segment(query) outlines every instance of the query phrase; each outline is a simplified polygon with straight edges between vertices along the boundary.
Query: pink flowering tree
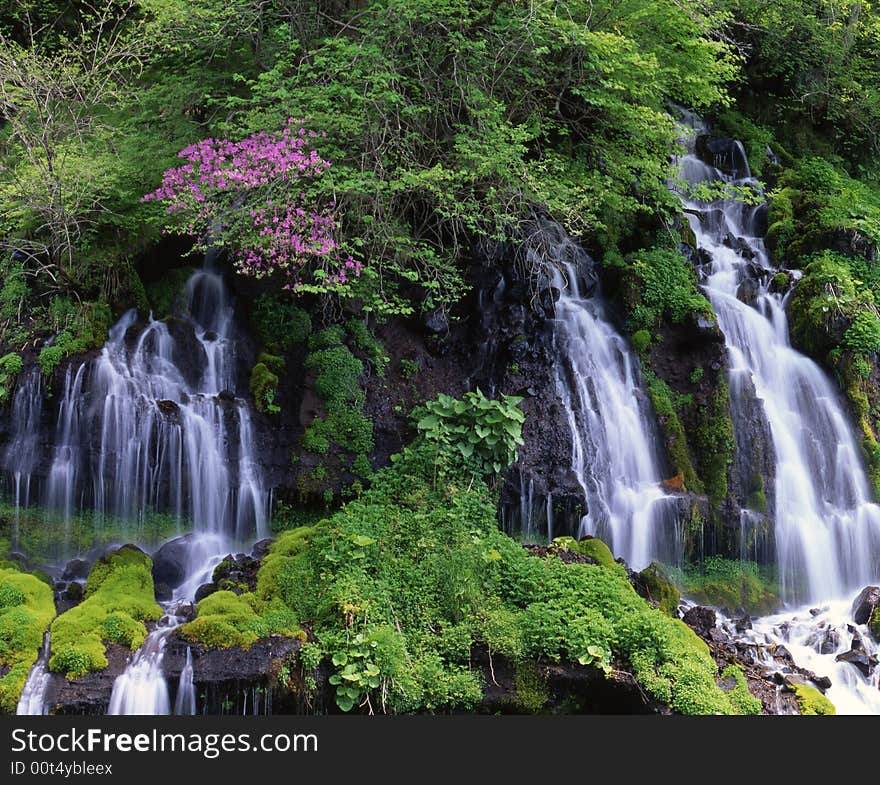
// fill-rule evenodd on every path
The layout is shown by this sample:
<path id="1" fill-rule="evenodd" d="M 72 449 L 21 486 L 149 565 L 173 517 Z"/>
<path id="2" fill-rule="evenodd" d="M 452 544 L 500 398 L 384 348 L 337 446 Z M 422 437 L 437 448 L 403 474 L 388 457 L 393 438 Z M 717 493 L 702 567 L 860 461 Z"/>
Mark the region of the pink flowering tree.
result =
<path id="1" fill-rule="evenodd" d="M 345 284 L 360 274 L 360 264 L 342 250 L 337 239 L 338 228 L 334 202 L 321 203 L 317 197 L 309 197 L 317 181 L 332 167 L 313 147 L 318 135 L 291 118 L 278 135 L 262 131 L 237 142 L 226 139 L 203 139 L 178 153 L 185 163 L 165 171 L 161 186 L 142 200 L 165 202 L 170 220 L 164 231 L 193 235 L 203 248 L 211 245 L 229 248 L 237 272 L 257 278 L 276 275 L 284 281 L 284 288 L 295 290 L 314 287 L 328 289 Z"/>

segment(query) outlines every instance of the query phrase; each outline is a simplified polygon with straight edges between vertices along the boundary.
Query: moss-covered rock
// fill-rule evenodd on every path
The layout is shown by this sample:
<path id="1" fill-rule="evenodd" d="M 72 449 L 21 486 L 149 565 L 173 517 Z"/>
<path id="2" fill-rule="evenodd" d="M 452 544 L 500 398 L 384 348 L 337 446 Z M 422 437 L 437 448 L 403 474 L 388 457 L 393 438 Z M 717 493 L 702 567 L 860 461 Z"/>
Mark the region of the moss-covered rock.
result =
<path id="1" fill-rule="evenodd" d="M 795 684 L 790 688 L 794 691 L 796 699 L 802 715 L 836 715 L 836 710 L 832 702 L 824 695 L 815 688 L 806 684 Z"/>
<path id="2" fill-rule="evenodd" d="M 21 572 L 16 567 L 1 567 L 0 572 L 0 666 L 6 671 L 0 680 L 0 712 L 10 714 L 15 712 L 16 706 L 30 670 L 38 657 L 44 634 L 55 615 L 55 609 L 52 590 L 45 582 L 30 574 Z"/>
<path id="3" fill-rule="evenodd" d="M 722 673 L 719 685 L 726 693 L 731 703 L 740 715 L 758 715 L 762 713 L 762 703 L 760 699 L 753 695 L 750 691 L 741 667 L 737 665 L 729 665 Z"/>
<path id="4" fill-rule="evenodd" d="M 279 377 L 269 369 L 265 362 L 259 362 L 254 365 L 251 373 L 249 388 L 256 408 L 260 413 L 277 412 L 278 408 L 275 403 L 279 382 Z"/>
<path id="5" fill-rule="evenodd" d="M 554 546 L 560 550 L 570 550 L 592 559 L 596 564 L 608 568 L 620 568 L 609 548 L 600 538 L 588 537 L 578 540 L 572 537 L 565 536 L 553 539 Z"/>
<path id="6" fill-rule="evenodd" d="M 678 616 L 678 606 L 680 602 L 680 593 L 678 589 L 672 582 L 660 564 L 654 562 L 638 573 L 638 583 L 644 590 L 646 598 L 656 604 L 665 613 L 675 618 Z"/>
<path id="7" fill-rule="evenodd" d="M 52 656 L 49 663 L 50 669 L 72 678 L 107 667 L 106 643 L 122 644 L 134 650 L 142 644 L 147 632 L 144 622 L 158 620 L 163 610 L 155 603 L 151 558 L 133 545 L 126 545 L 104 556 L 95 563 L 86 582 L 83 602 L 55 619 L 52 625 Z"/>
<path id="8" fill-rule="evenodd" d="M 228 648 L 236 646 L 246 649 L 259 639 L 274 634 L 306 638 L 289 611 L 279 604 L 262 602 L 254 593 L 237 594 L 230 591 L 217 591 L 199 602 L 195 619 L 180 628 L 181 634 L 190 641 L 200 643 L 209 648 Z"/>

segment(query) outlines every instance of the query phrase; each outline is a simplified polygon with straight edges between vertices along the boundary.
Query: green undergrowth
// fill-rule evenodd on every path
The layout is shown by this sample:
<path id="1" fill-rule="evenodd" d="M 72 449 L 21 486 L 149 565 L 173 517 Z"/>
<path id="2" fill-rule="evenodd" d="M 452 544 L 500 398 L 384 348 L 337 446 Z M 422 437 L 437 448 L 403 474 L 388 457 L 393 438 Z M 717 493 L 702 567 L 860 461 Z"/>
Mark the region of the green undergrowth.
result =
<path id="1" fill-rule="evenodd" d="M 479 670 L 472 668 L 472 653 L 477 646 L 525 667 L 540 658 L 590 666 L 609 674 L 622 665 L 631 669 L 647 695 L 685 714 L 732 714 L 741 709 L 716 683 L 717 670 L 706 646 L 690 629 L 642 600 L 634 591 L 623 569 L 595 539 L 586 541 L 599 564 L 565 563 L 551 552 L 547 558 L 536 558 L 497 529 L 494 496 L 482 479 L 466 469 L 463 461 L 436 451 L 434 445 L 419 440 L 376 475 L 371 488 L 334 515 L 311 526 L 283 532 L 260 568 L 255 598 L 227 596 L 202 604 L 190 630 L 204 618 L 214 625 L 228 622 L 239 636 L 254 630 L 251 609 L 259 616 L 270 608 L 310 628 L 317 643 L 308 645 L 310 667 L 322 659 L 331 667 L 339 708 L 397 712 L 469 710 L 480 702 L 484 685 Z"/>
<path id="2" fill-rule="evenodd" d="M 60 316 L 56 317 L 57 322 L 64 324 L 63 328 L 54 338 L 51 345 L 42 349 L 38 356 L 38 363 L 43 374 L 48 377 L 65 358 L 102 347 L 107 340 L 112 314 L 108 305 L 103 302 L 93 302 L 72 306 Z"/>
<path id="3" fill-rule="evenodd" d="M 52 590 L 48 584 L 33 575 L 21 572 L 13 567 L 0 567 L 0 666 L 7 670 L 0 680 L 0 713 L 15 713 L 17 703 L 31 668 L 37 659 L 44 635 L 55 615 L 55 608 Z"/>
<path id="4" fill-rule="evenodd" d="M 85 585 L 84 601 L 57 618 L 52 625 L 52 654 L 49 665 L 52 671 L 66 674 L 70 679 L 107 667 L 106 644 L 113 643 L 124 645 L 133 650 L 142 645 L 147 633 L 144 622 L 159 620 L 163 610 L 155 603 L 151 559 L 136 547 L 129 545 L 122 547 L 98 560 L 93 566 Z"/>
<path id="5" fill-rule="evenodd" d="M 793 687 L 795 696 L 801 715 L 815 716 L 816 715 L 836 715 L 836 710 L 832 702 L 818 690 L 810 685 L 802 684 L 798 684 Z"/>
<path id="6" fill-rule="evenodd" d="M 755 615 L 765 615 L 777 609 L 781 604 L 779 587 L 772 569 L 751 561 L 742 561 L 711 556 L 700 563 L 687 565 L 682 569 L 668 567 L 668 573 L 684 594 L 699 603 L 735 610 L 738 606 Z"/>

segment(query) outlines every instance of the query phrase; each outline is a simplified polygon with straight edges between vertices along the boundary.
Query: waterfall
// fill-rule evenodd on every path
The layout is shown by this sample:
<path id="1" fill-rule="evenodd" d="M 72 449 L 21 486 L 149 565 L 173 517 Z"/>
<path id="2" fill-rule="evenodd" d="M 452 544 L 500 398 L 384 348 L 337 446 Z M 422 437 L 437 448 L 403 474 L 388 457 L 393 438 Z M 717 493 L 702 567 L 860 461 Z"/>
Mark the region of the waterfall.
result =
<path id="1" fill-rule="evenodd" d="M 775 542 L 780 582 L 785 599 L 793 603 L 848 597 L 880 574 L 880 507 L 872 503 L 861 455 L 838 392 L 823 371 L 810 359 L 791 348 L 783 297 L 770 291 L 770 279 L 777 270 L 771 266 L 759 228 L 758 207 L 731 200 L 719 200 L 712 203 L 686 202 L 698 248 L 710 254 L 711 266 L 703 287 L 713 306 L 728 347 L 733 403 L 747 388 L 742 379 L 750 381 L 766 415 L 775 453 Z M 682 173 L 687 182 L 717 181 L 760 190 L 760 185 L 751 176 L 743 153 L 731 176 L 700 160 L 691 152 L 682 159 Z M 753 306 L 742 300 L 744 281 L 756 289 Z"/>
<path id="2" fill-rule="evenodd" d="M 22 373 L 18 383 L 12 406 L 12 430 L 9 442 L 3 457 L 3 466 L 12 479 L 12 491 L 15 513 L 12 546 L 17 547 L 19 510 L 30 505 L 32 474 L 37 465 L 43 396 L 40 369 L 35 365 Z"/>
<path id="3" fill-rule="evenodd" d="M 174 710 L 174 715 L 194 715 L 196 712 L 196 697 L 193 679 L 193 669 L 191 648 L 187 646 L 186 663 L 180 674 Z"/>
<path id="4" fill-rule="evenodd" d="M 880 653 L 865 625 L 853 624 L 852 600 L 860 588 L 880 577 L 880 507 L 873 503 L 859 448 L 840 396 L 830 379 L 813 361 L 791 348 L 783 295 L 771 291 L 770 282 L 777 270 L 770 262 L 762 234 L 760 214 L 766 205 L 753 206 L 723 198 L 708 204 L 684 198 L 698 249 L 712 260 L 703 271 L 703 287 L 712 304 L 727 344 L 735 430 L 744 427 L 735 414 L 749 405 L 748 396 L 755 398 L 766 419 L 774 452 L 773 513 L 775 548 L 781 590 L 790 610 L 754 621 L 741 636 L 766 657 L 766 666 L 775 667 L 768 653 L 783 645 L 799 665 L 832 680 L 827 695 L 840 714 L 880 714 L 880 669 L 870 670 L 869 661 Z M 681 173 L 688 183 L 715 181 L 761 191 L 760 184 L 752 178 L 742 146 L 735 142 L 731 155 L 710 165 L 698 158 L 691 138 L 688 154 L 681 158 Z M 752 511 L 743 510 L 742 527 L 751 526 Z"/>
<path id="5" fill-rule="evenodd" d="M 661 461 L 653 411 L 643 391 L 639 364 L 631 348 L 610 322 L 598 292 L 588 291 L 582 276 L 591 274 L 591 260 L 558 226 L 542 226 L 539 248 L 533 242 L 528 248 L 530 267 L 546 270 L 559 294 L 554 323 L 557 387 L 567 415 L 571 436 L 571 464 L 586 497 L 587 511 L 581 522 L 579 535 L 591 534 L 604 540 L 616 555 L 624 558 L 633 569 L 642 569 L 655 559 L 677 561 L 675 530 L 677 502 L 661 487 Z"/>
<path id="6" fill-rule="evenodd" d="M 139 525 L 152 513 L 172 514 L 179 527 L 239 540 L 266 536 L 269 496 L 263 480 L 248 400 L 236 397 L 234 308 L 221 275 L 208 267 L 192 274 L 184 290 L 184 315 L 160 322 L 150 317 L 144 324 L 132 308 L 110 329 L 108 341 L 95 359 L 68 368 L 57 412 L 51 459 L 38 494 L 31 493 L 31 477 L 37 465 L 42 396 L 38 369 L 28 372 L 20 381 L 13 406 L 13 433 L 3 463 L 14 479 L 13 490 L 17 509 L 39 502 L 68 524 L 75 515 L 89 511 L 98 525 L 109 519 Z"/>
<path id="7" fill-rule="evenodd" d="M 50 634 L 46 632 L 43 639 L 43 644 L 37 661 L 31 669 L 24 687 L 18 701 L 16 715 L 43 715 L 47 714 L 46 694 L 51 678 L 48 666 L 50 654 Z"/>

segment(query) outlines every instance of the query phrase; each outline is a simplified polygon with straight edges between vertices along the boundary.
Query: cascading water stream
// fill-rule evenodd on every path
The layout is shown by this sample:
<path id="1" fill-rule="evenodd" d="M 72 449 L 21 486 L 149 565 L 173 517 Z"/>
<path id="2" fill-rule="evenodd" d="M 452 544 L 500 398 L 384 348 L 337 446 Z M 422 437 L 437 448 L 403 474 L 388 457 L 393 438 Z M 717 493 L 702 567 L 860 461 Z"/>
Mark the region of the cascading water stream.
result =
<path id="1" fill-rule="evenodd" d="M 676 500 L 664 492 L 653 410 L 641 389 L 642 378 L 636 357 L 605 314 L 600 296 L 584 291 L 582 275 L 591 273 L 591 259 L 556 226 L 549 226 L 542 229 L 541 247 L 527 249 L 533 269 L 546 269 L 559 296 L 556 303 L 555 326 L 557 386 L 567 414 L 572 440 L 572 466 L 586 496 L 587 514 L 582 518 L 579 535 L 590 534 L 604 539 L 615 554 L 624 558 L 634 569 L 641 569 L 656 559 L 678 561 Z"/>
<path id="2" fill-rule="evenodd" d="M 853 627 L 850 607 L 857 590 L 880 577 L 880 507 L 873 503 L 859 449 L 838 392 L 824 372 L 810 359 L 791 348 L 783 296 L 770 290 L 770 280 L 777 271 L 770 263 L 759 225 L 759 207 L 726 198 L 709 203 L 684 199 L 698 248 L 711 258 L 711 266 L 702 283 L 727 342 L 733 403 L 753 389 L 766 417 L 775 454 L 774 509 L 774 538 L 780 584 L 785 602 L 804 609 L 755 621 L 749 637 L 764 644 L 782 643 L 790 650 L 800 665 L 831 676 L 833 685 L 828 694 L 841 712 L 880 713 L 877 672 L 866 678 L 852 665 L 835 658 L 850 647 L 858 631 Z M 713 181 L 750 188 L 761 194 L 760 184 L 750 176 L 746 157 L 740 145 L 730 175 L 698 159 L 692 147 L 681 160 L 682 177 L 690 184 Z M 828 630 L 834 630 L 835 643 L 822 645 Z M 870 647 L 870 637 L 863 628 L 858 636 Z M 810 613 L 808 602 L 820 606 Z"/>
<path id="3" fill-rule="evenodd" d="M 50 636 L 48 632 L 44 636 L 42 647 L 37 661 L 31 669 L 17 705 L 16 714 L 34 716 L 47 714 L 46 695 L 51 677 L 48 665 L 50 656 Z"/>

